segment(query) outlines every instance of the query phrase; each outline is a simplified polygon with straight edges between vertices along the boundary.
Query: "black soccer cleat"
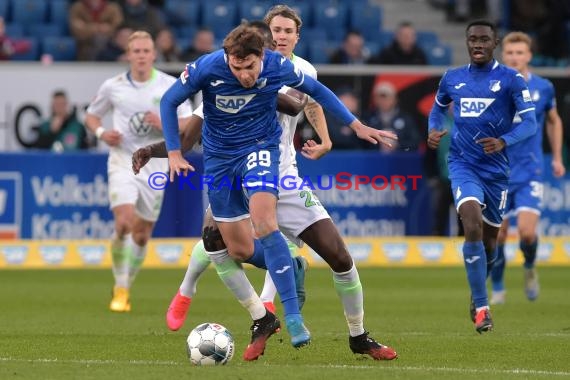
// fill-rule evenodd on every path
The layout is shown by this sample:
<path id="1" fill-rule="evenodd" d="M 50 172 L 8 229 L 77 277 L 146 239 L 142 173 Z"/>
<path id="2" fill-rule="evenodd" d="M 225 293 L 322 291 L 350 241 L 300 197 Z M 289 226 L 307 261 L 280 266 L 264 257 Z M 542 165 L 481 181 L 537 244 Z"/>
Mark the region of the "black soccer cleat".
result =
<path id="1" fill-rule="evenodd" d="M 250 344 L 247 347 L 243 355 L 243 359 L 246 361 L 258 360 L 259 356 L 263 355 L 267 340 L 281 327 L 279 319 L 274 314 L 267 310 L 266 315 L 260 319 L 254 321 L 251 327 L 252 335 Z"/>
<path id="2" fill-rule="evenodd" d="M 349 339 L 349 346 L 352 352 L 356 354 L 360 354 L 367 355 L 371 356 L 374 360 L 392 360 L 398 357 L 397 353 L 391 347 L 383 345 L 377 342 L 369 336 L 369 332 L 364 332 L 363 334 L 354 337 L 350 336 Z"/>

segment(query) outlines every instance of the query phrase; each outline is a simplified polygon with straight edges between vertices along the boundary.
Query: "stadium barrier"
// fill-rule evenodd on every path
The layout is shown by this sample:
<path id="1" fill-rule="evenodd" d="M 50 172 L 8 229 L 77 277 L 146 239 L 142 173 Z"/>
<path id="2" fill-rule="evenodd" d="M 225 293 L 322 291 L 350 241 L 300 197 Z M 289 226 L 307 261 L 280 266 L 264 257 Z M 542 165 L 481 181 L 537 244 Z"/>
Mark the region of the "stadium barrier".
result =
<path id="1" fill-rule="evenodd" d="M 348 248 L 359 267 L 414 267 L 437 266 L 462 266 L 462 238 L 412 237 L 395 237 L 373 238 L 363 238 L 345 238 Z M 22 240 L 4 241 L 0 244 L 0 269 L 50 269 L 111 268 L 111 259 L 109 242 L 105 240 L 53 240 L 37 242 Z M 188 265 L 189 256 L 193 246 L 199 239 L 153 239 L 149 242 L 147 258 L 144 263 L 144 268 L 184 268 Z M 537 259 L 537 265 L 570 266 L 570 237 L 545 237 L 540 240 Z M 518 242 L 513 239 L 508 241 L 505 252 L 509 265 L 522 265 L 522 255 L 518 250 Z M 327 267 L 326 263 L 312 250 L 305 245 L 298 252 L 308 259 L 311 267 Z"/>

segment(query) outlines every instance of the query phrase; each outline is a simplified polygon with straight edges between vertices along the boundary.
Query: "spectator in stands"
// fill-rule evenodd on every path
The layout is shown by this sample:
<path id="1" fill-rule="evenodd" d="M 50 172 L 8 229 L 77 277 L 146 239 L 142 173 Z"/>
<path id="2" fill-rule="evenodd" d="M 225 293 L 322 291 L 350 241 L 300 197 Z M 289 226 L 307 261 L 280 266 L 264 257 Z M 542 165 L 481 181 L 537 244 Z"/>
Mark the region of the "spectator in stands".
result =
<path id="1" fill-rule="evenodd" d="M 127 49 L 129 36 L 134 32 L 131 28 L 123 25 L 115 31 L 113 39 L 109 41 L 101 51 L 97 54 L 96 59 L 97 61 L 120 62 L 128 62 L 127 58 L 126 49 Z"/>
<path id="2" fill-rule="evenodd" d="M 383 49 L 376 55 L 371 58 L 368 62 L 372 64 L 401 65 L 427 65 L 427 58 L 425 52 L 416 44 L 416 31 L 412 23 L 404 20 L 397 28 L 394 40 L 390 45 Z"/>
<path id="3" fill-rule="evenodd" d="M 340 150 L 362 149 L 362 140 L 358 138 L 352 129 L 347 125 L 343 124 L 326 112 L 325 115 L 332 144 L 333 149 Z M 360 116 L 360 101 L 358 97 L 351 88 L 345 87 L 335 91 L 336 94 L 339 99 L 349 110 L 353 114 L 358 117 Z"/>
<path id="4" fill-rule="evenodd" d="M 149 32 L 155 39 L 160 31 L 166 26 L 164 22 L 164 17 L 159 9 L 149 4 L 147 0 L 122 0 L 121 3 L 124 19 L 124 24 L 134 30 L 143 30 Z"/>
<path id="5" fill-rule="evenodd" d="M 182 53 L 182 60 L 186 62 L 194 61 L 195 60 L 202 55 L 212 52 L 215 48 L 215 38 L 214 34 L 210 29 L 206 28 L 200 28 L 196 33 L 193 39 L 193 43 L 187 50 Z"/>
<path id="6" fill-rule="evenodd" d="M 78 0 L 70 5 L 69 16 L 70 28 L 72 36 L 76 39 L 77 45 L 77 59 L 83 61 L 94 60 L 98 53 L 112 37 L 115 31 L 123 23 L 123 14 L 118 4 L 104 0 Z"/>
<path id="7" fill-rule="evenodd" d="M 494 0 L 488 0 L 484 1 L 476 0 L 451 0 L 446 4 L 448 21 L 464 22 L 470 19 L 481 18 L 485 18 L 489 19 L 495 24 L 500 25 L 503 17 L 502 10 L 502 1 Z M 533 2 L 537 2 L 537 0 L 530 0 Z"/>
<path id="8" fill-rule="evenodd" d="M 50 149 L 57 152 L 82 149 L 87 147 L 87 137 L 84 126 L 77 118 L 75 109 L 70 107 L 66 93 L 62 90 L 57 90 L 52 94 L 51 109 L 51 115 L 39 126 L 39 137 L 35 147 L 46 149 Z"/>
<path id="9" fill-rule="evenodd" d="M 361 33 L 351 29 L 345 36 L 342 44 L 338 49 L 334 51 L 329 60 L 331 64 L 364 64 L 370 57 L 370 53 L 364 45 L 365 40 Z"/>
<path id="10" fill-rule="evenodd" d="M 155 62 L 177 62 L 181 61 L 181 53 L 179 48 L 176 43 L 174 36 L 171 30 L 166 27 L 158 32 L 155 40 L 155 44 L 157 52 L 157 56 Z"/>
<path id="11" fill-rule="evenodd" d="M 13 39 L 6 35 L 5 30 L 5 25 L 4 18 L 0 16 L 0 60 L 10 60 L 14 54 L 26 53 L 31 47 L 29 41 Z"/>
<path id="12" fill-rule="evenodd" d="M 398 105 L 397 92 L 396 88 L 389 82 L 385 81 L 381 81 L 376 84 L 373 90 L 373 110 L 368 116 L 363 118 L 368 126 L 381 130 L 393 132 L 397 134 L 398 140 L 392 143 L 392 147 L 375 145 L 370 143 L 365 143 L 365 149 L 380 149 L 385 152 L 392 151 L 417 151 L 422 141 L 422 138 L 416 123 L 411 115 L 401 110 Z"/>
<path id="13" fill-rule="evenodd" d="M 570 42 L 568 36 L 567 26 L 570 25 L 570 2 L 566 0 L 549 0 L 547 3 L 547 11 L 545 23 L 541 24 L 539 29 L 537 39 L 539 51 L 544 56 L 560 60 L 567 60 L 569 57 Z"/>

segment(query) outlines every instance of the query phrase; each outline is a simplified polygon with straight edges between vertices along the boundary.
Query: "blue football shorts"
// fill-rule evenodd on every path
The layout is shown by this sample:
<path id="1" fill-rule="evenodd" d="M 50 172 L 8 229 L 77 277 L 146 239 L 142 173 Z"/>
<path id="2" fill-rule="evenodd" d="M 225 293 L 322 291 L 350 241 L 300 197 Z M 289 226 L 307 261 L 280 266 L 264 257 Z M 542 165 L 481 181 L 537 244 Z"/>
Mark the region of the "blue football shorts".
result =
<path id="1" fill-rule="evenodd" d="M 483 221 L 488 224 L 495 227 L 500 227 L 502 222 L 507 202 L 508 186 L 508 178 L 484 178 L 480 172 L 470 166 L 460 162 L 449 162 L 449 177 L 454 198 L 455 206 L 457 210 L 465 202 L 471 200 L 475 200 L 481 205 L 482 209 Z"/>
<path id="2" fill-rule="evenodd" d="M 216 221 L 227 222 L 238 221 L 249 217 L 249 207 L 248 202 L 252 195 L 258 192 L 269 192 L 278 197 L 279 172 L 279 164 L 280 154 L 278 144 L 257 144 L 254 149 L 248 153 L 231 158 L 210 156 L 205 151 L 204 156 L 204 176 L 209 183 L 207 187 L 209 200 L 213 216 Z"/>
<path id="3" fill-rule="evenodd" d="M 543 202 L 544 184 L 540 181 L 534 180 L 522 183 L 513 183 L 509 184 L 509 193 L 505 213 L 506 211 L 505 217 L 517 216 L 520 211 L 528 211 L 540 215 L 542 210 Z"/>

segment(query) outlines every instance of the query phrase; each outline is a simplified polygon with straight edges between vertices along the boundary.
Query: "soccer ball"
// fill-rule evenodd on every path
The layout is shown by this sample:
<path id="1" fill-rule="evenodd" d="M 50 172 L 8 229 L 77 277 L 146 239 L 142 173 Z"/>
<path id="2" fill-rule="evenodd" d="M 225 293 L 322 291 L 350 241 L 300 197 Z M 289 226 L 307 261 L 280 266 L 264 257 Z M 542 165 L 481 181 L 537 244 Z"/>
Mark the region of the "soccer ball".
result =
<path id="1" fill-rule="evenodd" d="M 191 331 L 187 339 L 187 343 L 188 355 L 191 362 L 196 365 L 223 365 L 230 361 L 234 353 L 234 340 L 230 332 L 222 325 L 215 323 L 204 323 L 199 325 Z"/>

